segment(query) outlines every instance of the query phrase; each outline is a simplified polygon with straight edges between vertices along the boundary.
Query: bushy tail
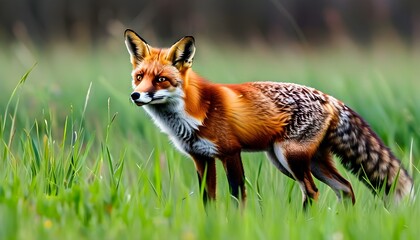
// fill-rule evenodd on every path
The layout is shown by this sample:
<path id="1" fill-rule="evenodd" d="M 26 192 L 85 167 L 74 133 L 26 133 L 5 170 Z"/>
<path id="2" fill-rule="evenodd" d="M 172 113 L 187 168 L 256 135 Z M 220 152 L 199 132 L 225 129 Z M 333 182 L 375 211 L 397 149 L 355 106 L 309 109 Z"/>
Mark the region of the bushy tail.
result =
<path id="1" fill-rule="evenodd" d="M 337 122 L 331 126 L 327 137 L 335 154 L 340 157 L 342 164 L 353 173 L 375 193 L 376 193 L 385 186 L 385 193 L 389 194 L 391 189 L 395 189 L 395 199 L 397 203 L 404 197 L 408 195 L 414 196 L 413 189 L 413 181 L 405 169 L 401 166 L 401 162 L 396 158 L 390 150 L 373 131 L 365 121 L 355 112 L 346 106 L 342 106 L 339 110 L 339 118 Z"/>

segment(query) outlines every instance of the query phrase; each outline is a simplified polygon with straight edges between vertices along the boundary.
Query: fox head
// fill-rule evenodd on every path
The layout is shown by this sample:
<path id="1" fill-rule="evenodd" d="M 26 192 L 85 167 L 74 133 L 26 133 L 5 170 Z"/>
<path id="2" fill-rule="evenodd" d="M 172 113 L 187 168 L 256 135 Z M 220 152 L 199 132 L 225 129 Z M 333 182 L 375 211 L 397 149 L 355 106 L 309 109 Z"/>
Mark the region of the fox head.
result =
<path id="1" fill-rule="evenodd" d="M 147 44 L 145 40 L 141 38 L 138 34 L 128 28 L 125 32 L 125 43 L 128 50 L 133 68 L 132 75 L 132 84 L 134 90 L 131 95 L 131 100 L 139 106 L 150 104 L 162 104 L 178 100 L 184 96 L 183 86 L 189 69 L 191 68 L 195 50 L 194 38 L 190 36 L 184 37 L 167 49 L 154 48 Z"/>

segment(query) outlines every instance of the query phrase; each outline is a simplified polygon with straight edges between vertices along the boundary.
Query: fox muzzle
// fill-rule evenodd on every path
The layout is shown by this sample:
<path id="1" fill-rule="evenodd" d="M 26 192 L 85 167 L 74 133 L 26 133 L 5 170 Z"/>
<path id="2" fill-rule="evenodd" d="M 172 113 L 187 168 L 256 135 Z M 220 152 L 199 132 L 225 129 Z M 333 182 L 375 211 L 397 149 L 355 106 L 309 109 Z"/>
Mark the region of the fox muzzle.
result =
<path id="1" fill-rule="evenodd" d="M 141 106 L 150 103 L 153 99 L 153 93 L 143 92 L 134 92 L 131 94 L 131 98 L 132 102 L 139 106 Z"/>

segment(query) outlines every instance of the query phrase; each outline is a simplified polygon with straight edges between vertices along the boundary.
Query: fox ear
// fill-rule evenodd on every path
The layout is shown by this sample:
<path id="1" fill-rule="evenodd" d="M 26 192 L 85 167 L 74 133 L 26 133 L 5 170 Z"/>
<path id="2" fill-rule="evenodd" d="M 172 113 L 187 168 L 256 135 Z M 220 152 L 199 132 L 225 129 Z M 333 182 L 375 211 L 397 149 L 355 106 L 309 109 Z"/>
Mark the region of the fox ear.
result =
<path id="1" fill-rule="evenodd" d="M 150 47 L 146 42 L 145 40 L 140 37 L 137 33 L 130 29 L 127 29 L 124 34 L 125 38 L 125 42 L 126 46 L 131 58 L 131 64 L 136 65 L 143 61 L 145 57 L 149 56 L 150 54 Z"/>
<path id="2" fill-rule="evenodd" d="M 184 68 L 190 68 L 192 65 L 193 58 L 195 53 L 195 42 L 193 37 L 191 36 L 186 36 L 181 39 L 177 42 L 170 48 L 166 58 L 173 63 L 173 65 L 179 69 Z"/>

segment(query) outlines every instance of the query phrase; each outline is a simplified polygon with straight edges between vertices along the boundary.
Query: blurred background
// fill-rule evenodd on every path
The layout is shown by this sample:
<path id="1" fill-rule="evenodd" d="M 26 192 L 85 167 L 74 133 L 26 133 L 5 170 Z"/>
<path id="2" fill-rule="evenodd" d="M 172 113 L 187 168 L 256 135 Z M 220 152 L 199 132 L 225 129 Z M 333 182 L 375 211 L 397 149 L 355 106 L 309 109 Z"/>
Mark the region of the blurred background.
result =
<path id="1" fill-rule="evenodd" d="M 163 42 L 169 39 L 173 41 L 183 35 L 190 34 L 213 41 L 220 40 L 230 40 L 236 43 L 264 42 L 276 45 L 290 43 L 306 44 L 310 46 L 341 41 L 347 41 L 364 46 L 369 46 L 376 40 L 386 38 L 409 45 L 417 44 L 420 39 L 420 1 L 416 0 L 319 0 L 315 1 L 305 0 L 231 0 L 227 1 L 221 0 L 121 0 L 117 1 L 105 0 L 100 1 L 96 0 L 0 0 L 0 39 L 7 42 L 16 39 L 34 41 L 39 47 L 58 40 L 81 44 L 91 44 L 114 36 L 121 37 L 123 30 L 127 27 L 134 29 L 151 40 L 158 39 Z"/>

